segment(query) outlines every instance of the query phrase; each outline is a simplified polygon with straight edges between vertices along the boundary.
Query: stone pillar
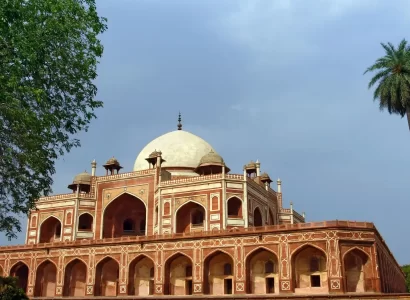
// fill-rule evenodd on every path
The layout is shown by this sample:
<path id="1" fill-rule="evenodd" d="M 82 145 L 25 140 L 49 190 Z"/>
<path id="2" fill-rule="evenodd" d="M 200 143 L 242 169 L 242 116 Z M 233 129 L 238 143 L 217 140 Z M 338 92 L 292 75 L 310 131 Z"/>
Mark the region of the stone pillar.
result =
<path id="1" fill-rule="evenodd" d="M 64 256 L 59 253 L 57 268 L 56 281 L 56 290 L 55 294 L 57 297 L 61 297 L 63 293 L 64 277 L 64 269 L 65 271 L 64 264 Z"/>
<path id="2" fill-rule="evenodd" d="M 343 280 L 341 272 L 341 255 L 339 249 L 339 240 L 336 232 L 328 232 L 327 242 L 326 246 L 327 250 L 328 262 L 327 268 L 328 272 L 328 283 L 329 293 L 343 293 L 344 291 Z"/>
<path id="3" fill-rule="evenodd" d="M 35 284 L 36 278 L 37 265 L 36 260 L 35 258 L 31 258 L 29 266 L 29 272 L 28 276 L 27 289 L 26 293 L 29 298 L 33 297 L 34 295 Z"/>
<path id="4" fill-rule="evenodd" d="M 127 260 L 128 256 L 126 252 L 122 251 L 121 253 L 119 267 L 119 287 L 118 291 L 119 295 L 127 295 L 128 291 L 128 274 L 127 270 L 128 262 Z"/>
<path id="5" fill-rule="evenodd" d="M 168 275 L 164 273 L 165 266 L 164 255 L 163 251 L 159 250 L 157 250 L 155 254 L 154 264 L 155 264 L 154 274 L 155 278 L 154 279 L 154 295 L 164 295 L 164 291 L 165 285 L 164 287 L 165 281 L 165 276 Z"/>
<path id="6" fill-rule="evenodd" d="M 280 235 L 279 252 L 279 292 L 283 294 L 289 293 L 293 293 L 294 288 L 293 283 L 291 269 L 291 259 L 289 251 L 289 247 L 286 235 Z"/>
<path id="7" fill-rule="evenodd" d="M 192 289 L 193 295 L 203 295 L 204 289 L 203 284 L 204 280 L 203 275 L 203 260 L 202 253 L 199 242 L 195 242 L 193 252 L 193 258 L 192 273 L 193 287 Z"/>
<path id="8" fill-rule="evenodd" d="M 233 271 L 234 269 L 234 294 L 246 294 L 246 274 L 244 257 L 244 253 L 243 249 L 242 242 L 238 245 L 235 245 L 234 262 Z"/>
<path id="9" fill-rule="evenodd" d="M 93 253 L 89 254 L 88 265 L 87 274 L 87 278 L 86 283 L 87 281 L 86 290 L 86 296 L 89 296 L 94 295 L 95 274 L 96 267 L 95 264 L 95 257 Z"/>

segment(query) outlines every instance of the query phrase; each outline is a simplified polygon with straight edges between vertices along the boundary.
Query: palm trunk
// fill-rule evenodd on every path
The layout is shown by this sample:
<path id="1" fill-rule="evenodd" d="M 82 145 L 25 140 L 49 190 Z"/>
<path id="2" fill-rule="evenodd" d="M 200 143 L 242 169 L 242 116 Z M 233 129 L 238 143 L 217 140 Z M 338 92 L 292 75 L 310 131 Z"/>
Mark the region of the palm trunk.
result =
<path id="1" fill-rule="evenodd" d="M 407 106 L 406 109 L 407 118 L 408 122 L 409 129 L 410 131 L 410 106 Z"/>

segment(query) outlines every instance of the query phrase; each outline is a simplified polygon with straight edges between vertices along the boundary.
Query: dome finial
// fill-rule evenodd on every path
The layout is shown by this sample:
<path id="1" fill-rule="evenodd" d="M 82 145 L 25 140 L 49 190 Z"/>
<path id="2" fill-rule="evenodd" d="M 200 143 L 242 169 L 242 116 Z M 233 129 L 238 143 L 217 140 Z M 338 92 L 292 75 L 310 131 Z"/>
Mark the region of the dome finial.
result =
<path id="1" fill-rule="evenodd" d="M 179 111 L 178 124 L 177 126 L 178 130 L 182 130 L 182 125 L 181 121 L 182 121 L 181 117 L 181 113 Z"/>

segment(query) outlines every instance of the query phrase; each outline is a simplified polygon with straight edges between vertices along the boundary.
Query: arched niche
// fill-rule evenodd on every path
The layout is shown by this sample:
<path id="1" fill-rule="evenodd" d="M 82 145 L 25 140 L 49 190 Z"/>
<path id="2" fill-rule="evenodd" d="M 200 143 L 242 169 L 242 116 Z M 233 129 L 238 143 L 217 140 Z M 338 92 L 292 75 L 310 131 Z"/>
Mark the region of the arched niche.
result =
<path id="1" fill-rule="evenodd" d="M 55 295 L 56 289 L 57 269 L 54 263 L 48 260 L 46 260 L 37 267 L 36 276 L 36 280 L 34 294 L 35 297 L 54 297 Z"/>
<path id="2" fill-rule="evenodd" d="M 92 231 L 93 229 L 93 217 L 91 214 L 87 213 L 84 213 L 80 215 L 78 223 L 78 231 Z"/>
<path id="3" fill-rule="evenodd" d="M 279 294 L 279 266 L 277 257 L 274 253 L 263 248 L 260 248 L 249 255 L 246 260 L 247 293 L 252 294 Z"/>
<path id="4" fill-rule="evenodd" d="M 27 288 L 28 280 L 29 270 L 28 266 L 24 263 L 22 262 L 18 262 L 11 268 L 10 272 L 10 276 L 18 278 L 18 283 L 19 287 L 23 289 L 26 293 L 27 292 Z"/>
<path id="5" fill-rule="evenodd" d="M 294 281 L 295 293 L 328 293 L 328 284 L 327 263 L 326 254 L 322 250 L 310 245 L 306 245 L 292 255 L 293 279 Z"/>
<path id="6" fill-rule="evenodd" d="M 180 253 L 177 253 L 168 259 L 165 264 L 165 276 L 164 295 L 191 295 L 193 290 L 192 275 L 193 269 L 192 262 L 190 258 Z"/>
<path id="7" fill-rule="evenodd" d="M 371 276 L 372 278 L 372 270 L 371 261 L 369 258 L 369 256 L 362 251 L 357 249 L 354 249 L 345 254 L 343 261 L 345 278 L 345 284 L 346 292 L 352 292 L 361 293 L 371 291 L 373 291 Z"/>
<path id="8" fill-rule="evenodd" d="M 228 214 L 228 218 L 242 218 L 242 202 L 239 198 L 235 197 L 233 197 L 228 200 L 227 205 Z"/>
<path id="9" fill-rule="evenodd" d="M 113 200 L 105 209 L 103 219 L 103 238 L 120 237 L 130 235 L 145 235 L 146 221 L 146 208 L 144 202 L 135 196 L 125 193 Z"/>
<path id="10" fill-rule="evenodd" d="M 62 226 L 60 220 L 52 216 L 48 218 L 41 224 L 40 231 L 40 240 L 39 238 L 40 243 L 49 243 L 55 241 L 60 241 L 62 232 Z"/>
<path id="11" fill-rule="evenodd" d="M 263 226 L 263 221 L 261 212 L 259 208 L 257 206 L 254 210 L 253 217 L 253 223 L 255 227 Z"/>
<path id="12" fill-rule="evenodd" d="M 136 257 L 130 264 L 129 266 L 128 295 L 144 296 L 153 295 L 154 293 L 154 284 L 155 266 L 153 260 L 144 255 Z"/>
<path id="13" fill-rule="evenodd" d="M 96 273 L 94 295 L 97 296 L 109 296 L 114 297 L 118 295 L 119 287 L 119 265 L 117 261 L 110 257 L 106 257 L 97 264 L 96 269 Z"/>
<path id="14" fill-rule="evenodd" d="M 227 254 L 221 251 L 216 251 L 207 257 L 204 262 L 204 282 L 203 286 L 205 294 L 218 295 L 233 294 L 233 285 L 234 275 L 233 277 L 234 266 L 232 258 Z"/>
<path id="15" fill-rule="evenodd" d="M 63 296 L 69 296 L 73 297 L 86 296 L 86 288 L 87 268 L 86 264 L 82 261 L 78 259 L 75 259 L 69 263 L 65 268 L 64 281 Z"/>
<path id="16" fill-rule="evenodd" d="M 175 220 L 176 226 L 176 232 L 181 233 L 195 231 L 200 231 L 204 230 L 205 226 L 205 211 L 204 207 L 194 202 L 188 202 L 178 209 Z"/>

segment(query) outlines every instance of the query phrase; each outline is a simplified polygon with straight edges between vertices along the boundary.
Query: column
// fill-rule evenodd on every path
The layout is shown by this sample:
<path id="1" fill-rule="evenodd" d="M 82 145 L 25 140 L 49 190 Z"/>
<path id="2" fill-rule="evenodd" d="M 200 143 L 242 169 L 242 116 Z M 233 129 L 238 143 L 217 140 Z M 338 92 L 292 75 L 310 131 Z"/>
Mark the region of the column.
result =
<path id="1" fill-rule="evenodd" d="M 286 235 L 281 235 L 280 239 L 279 248 L 279 293 L 293 293 L 294 288 L 293 283 L 291 271 L 291 266 L 289 248 Z"/>
<path id="2" fill-rule="evenodd" d="M 328 273 L 328 277 L 329 293 L 344 293 L 343 279 L 341 273 L 341 258 L 339 248 L 339 240 L 336 232 L 328 232 L 326 247 L 327 249 L 328 263 L 327 267 Z"/>

